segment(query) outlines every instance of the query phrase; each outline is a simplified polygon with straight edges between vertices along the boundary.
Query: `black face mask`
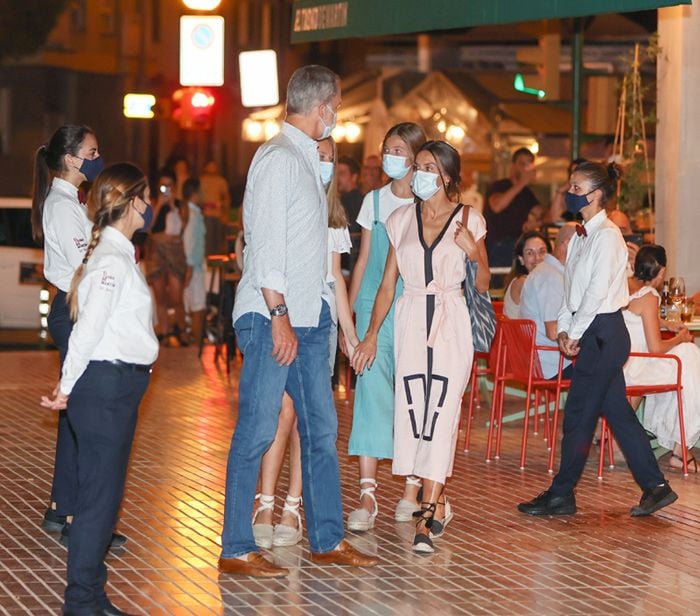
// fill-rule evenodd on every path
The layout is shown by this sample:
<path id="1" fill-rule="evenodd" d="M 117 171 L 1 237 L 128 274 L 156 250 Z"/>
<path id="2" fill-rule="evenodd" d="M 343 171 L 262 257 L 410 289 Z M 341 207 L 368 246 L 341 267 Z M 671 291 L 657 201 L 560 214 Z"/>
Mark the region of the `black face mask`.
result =
<path id="1" fill-rule="evenodd" d="M 596 190 L 595 189 L 584 195 L 578 195 L 568 192 L 565 195 L 565 202 L 567 210 L 575 214 L 579 213 L 581 209 L 591 204 L 586 197 Z"/>
<path id="2" fill-rule="evenodd" d="M 99 155 L 96 159 L 90 159 L 84 158 L 79 170 L 86 178 L 88 182 L 93 182 L 105 166 L 104 159 Z"/>
<path id="3" fill-rule="evenodd" d="M 151 204 L 144 201 L 146 208 L 143 213 L 139 212 L 142 217 L 144 221 L 143 226 L 136 231 L 143 232 L 148 232 L 153 221 L 154 212 Z"/>

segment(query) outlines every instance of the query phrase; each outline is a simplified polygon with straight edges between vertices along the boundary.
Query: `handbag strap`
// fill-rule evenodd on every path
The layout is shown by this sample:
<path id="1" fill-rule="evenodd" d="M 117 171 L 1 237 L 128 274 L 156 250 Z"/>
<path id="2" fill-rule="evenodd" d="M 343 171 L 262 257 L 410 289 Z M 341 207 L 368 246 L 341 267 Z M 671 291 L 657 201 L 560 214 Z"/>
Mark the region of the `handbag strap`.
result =
<path id="1" fill-rule="evenodd" d="M 466 204 L 462 204 L 463 208 L 462 215 L 462 224 L 466 229 L 468 225 L 468 223 L 469 215 L 471 207 L 470 205 Z"/>

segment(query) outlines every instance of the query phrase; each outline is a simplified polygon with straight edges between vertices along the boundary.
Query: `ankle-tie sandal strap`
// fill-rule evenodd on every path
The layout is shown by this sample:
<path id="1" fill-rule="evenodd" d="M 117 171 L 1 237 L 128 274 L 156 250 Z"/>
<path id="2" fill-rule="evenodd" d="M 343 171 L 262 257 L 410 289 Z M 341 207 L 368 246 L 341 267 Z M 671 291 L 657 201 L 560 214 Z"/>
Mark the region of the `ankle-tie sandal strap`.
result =
<path id="1" fill-rule="evenodd" d="M 419 478 L 415 476 L 406 476 L 405 480 L 405 484 L 413 486 L 420 487 L 422 486 L 422 480 Z"/>
<path id="2" fill-rule="evenodd" d="M 301 518 L 299 509 L 302 504 L 302 496 L 294 497 L 287 494 L 285 501 L 283 509 L 283 513 L 288 512 L 295 516 L 299 528 L 301 528 Z"/>
<path id="3" fill-rule="evenodd" d="M 360 488 L 360 501 L 363 496 L 368 496 L 373 502 L 374 507 L 373 510 L 373 515 L 377 516 L 378 510 L 378 504 L 375 496 L 375 492 L 378 485 L 376 479 L 372 478 L 360 478 L 360 485 L 367 483 L 372 484 L 368 487 Z"/>
<path id="4" fill-rule="evenodd" d="M 426 529 L 430 530 L 432 527 L 437 504 L 433 503 L 422 502 L 421 505 L 421 510 L 413 513 L 413 517 L 417 518 L 416 525 L 417 526 L 421 523 L 425 524 Z M 425 504 L 428 507 L 424 507 Z M 430 514 L 429 516 L 425 514 Z"/>
<path id="5" fill-rule="evenodd" d="M 253 518 L 253 524 L 261 511 L 269 510 L 274 511 L 275 496 L 260 493 L 255 495 L 255 500 L 258 500 L 259 504 L 254 513 Z"/>
<path id="6" fill-rule="evenodd" d="M 283 511 L 285 511 L 298 514 L 299 509 L 302 504 L 302 496 L 294 497 L 287 494 L 284 505 Z"/>

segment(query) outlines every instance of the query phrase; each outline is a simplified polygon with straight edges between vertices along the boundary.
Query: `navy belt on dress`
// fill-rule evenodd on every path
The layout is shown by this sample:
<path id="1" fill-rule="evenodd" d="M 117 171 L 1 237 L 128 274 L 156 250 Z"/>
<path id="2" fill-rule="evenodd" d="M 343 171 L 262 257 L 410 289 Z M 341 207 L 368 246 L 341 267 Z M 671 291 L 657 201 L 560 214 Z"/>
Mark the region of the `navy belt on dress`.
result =
<path id="1" fill-rule="evenodd" d="M 120 360 L 99 360 L 94 363 L 99 363 L 110 364 L 114 366 L 118 367 L 126 371 L 142 372 L 147 373 L 152 373 L 152 365 L 139 364 L 124 362 Z"/>

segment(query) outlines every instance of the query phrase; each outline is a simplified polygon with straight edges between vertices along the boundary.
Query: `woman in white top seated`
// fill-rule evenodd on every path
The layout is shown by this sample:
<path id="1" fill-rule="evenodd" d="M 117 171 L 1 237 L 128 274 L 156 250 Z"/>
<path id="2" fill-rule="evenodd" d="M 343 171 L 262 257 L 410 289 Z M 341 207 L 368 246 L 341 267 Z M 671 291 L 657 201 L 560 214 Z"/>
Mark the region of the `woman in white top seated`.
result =
<path id="1" fill-rule="evenodd" d="M 112 605 L 105 594 L 107 574 L 104 559 L 116 522 L 122 498 L 139 405 L 148 385 L 151 366 L 158 354 L 158 342 L 153 330 L 151 294 L 135 259 L 135 249 L 131 239 L 135 231 L 148 225 L 152 219 L 147 182 L 143 173 L 132 164 L 121 163 L 107 167 L 97 178 L 88 195 L 90 210 L 95 212 L 91 238 L 82 261 L 73 278 L 68 295 L 71 318 L 76 322 L 71 332 L 60 381 L 51 399 L 43 396 L 41 405 L 54 410 L 67 409 L 68 422 L 77 442 L 78 493 L 68 545 L 67 583 L 63 614 L 124 614 Z"/>
<path id="2" fill-rule="evenodd" d="M 666 353 L 678 356 L 682 363 L 682 393 L 686 444 L 690 449 L 700 438 L 700 349 L 693 342 L 692 335 L 682 323 L 670 323 L 659 319 L 659 295 L 657 290 L 662 286 L 666 271 L 666 254 L 663 246 L 647 245 L 640 248 L 635 260 L 634 275 L 629 281 L 630 302 L 623 314 L 631 339 L 631 351 L 636 352 Z M 682 466 L 677 397 L 675 392 L 647 395 L 644 410 L 643 425 L 650 432 L 656 435 L 660 445 L 673 451 L 668 465 L 679 470 Z M 624 368 L 626 385 L 649 385 L 675 382 L 677 367 L 676 361 L 657 358 L 630 357 Z M 660 337 L 660 329 L 662 325 L 678 333 L 666 341 Z M 699 470 L 694 457 L 689 456 L 689 469 L 695 473 Z"/>
<path id="3" fill-rule="evenodd" d="M 552 252 L 550 240 L 545 236 L 537 231 L 528 231 L 520 236 L 515 245 L 513 264 L 510 272 L 506 278 L 505 283 L 506 290 L 504 294 L 504 315 L 511 319 L 519 318 L 520 301 L 522 289 L 528 274 L 538 265 L 544 261 L 545 255 Z"/>

